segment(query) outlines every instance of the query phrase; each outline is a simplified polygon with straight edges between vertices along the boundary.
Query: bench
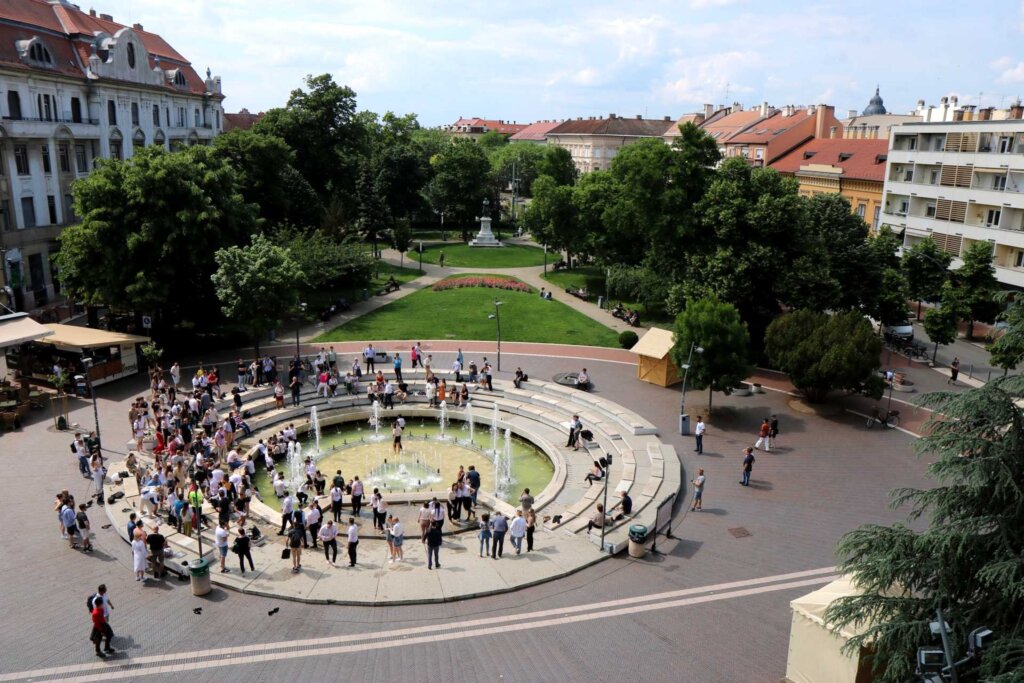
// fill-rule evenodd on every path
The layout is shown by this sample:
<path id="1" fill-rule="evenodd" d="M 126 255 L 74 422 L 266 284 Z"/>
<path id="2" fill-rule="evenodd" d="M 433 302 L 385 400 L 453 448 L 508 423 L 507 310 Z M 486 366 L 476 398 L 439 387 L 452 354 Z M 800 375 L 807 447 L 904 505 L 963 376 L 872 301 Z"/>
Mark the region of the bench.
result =
<path id="1" fill-rule="evenodd" d="M 589 301 L 590 295 L 584 290 L 579 290 L 568 287 L 564 291 L 568 294 L 584 301 Z"/>
<path id="2" fill-rule="evenodd" d="M 378 295 L 385 295 L 390 293 L 394 291 L 398 291 L 400 287 L 399 283 L 395 282 L 387 282 L 381 290 L 380 289 Z"/>

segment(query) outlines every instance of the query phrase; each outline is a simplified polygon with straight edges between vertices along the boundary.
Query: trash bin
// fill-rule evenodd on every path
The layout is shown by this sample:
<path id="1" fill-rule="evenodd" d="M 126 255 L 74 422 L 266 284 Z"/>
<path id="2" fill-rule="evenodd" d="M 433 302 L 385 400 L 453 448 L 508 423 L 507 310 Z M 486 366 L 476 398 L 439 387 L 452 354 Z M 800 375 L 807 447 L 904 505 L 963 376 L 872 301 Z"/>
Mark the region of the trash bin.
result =
<path id="1" fill-rule="evenodd" d="M 599 296 L 597 301 L 597 305 L 599 309 L 603 309 L 604 307 L 604 298 L 603 296 Z"/>
<path id="2" fill-rule="evenodd" d="M 88 394 L 88 386 L 84 375 L 74 375 L 76 395 L 80 397 L 86 397 Z"/>
<path id="3" fill-rule="evenodd" d="M 198 559 L 188 563 L 188 567 L 191 581 L 191 587 L 193 595 L 198 596 L 202 596 L 211 592 L 210 568 L 210 562 L 204 559 Z"/>
<path id="4" fill-rule="evenodd" d="M 629 527 L 629 537 L 628 552 L 630 557 L 637 558 L 641 558 L 645 556 L 646 552 L 645 544 L 648 533 L 648 527 L 640 524 L 634 524 Z"/>
<path id="5" fill-rule="evenodd" d="M 688 436 L 691 433 L 690 428 L 690 418 L 688 414 L 681 414 L 679 418 L 679 434 Z"/>

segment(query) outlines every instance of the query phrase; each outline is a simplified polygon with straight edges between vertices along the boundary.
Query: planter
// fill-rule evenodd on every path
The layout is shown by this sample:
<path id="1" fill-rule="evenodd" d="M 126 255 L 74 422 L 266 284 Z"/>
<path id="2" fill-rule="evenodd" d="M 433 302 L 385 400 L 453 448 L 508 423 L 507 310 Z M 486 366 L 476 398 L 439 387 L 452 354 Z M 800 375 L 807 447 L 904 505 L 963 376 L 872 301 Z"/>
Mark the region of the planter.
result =
<path id="1" fill-rule="evenodd" d="M 760 383 L 753 383 L 752 386 L 752 393 L 757 394 L 764 393 L 762 386 Z"/>

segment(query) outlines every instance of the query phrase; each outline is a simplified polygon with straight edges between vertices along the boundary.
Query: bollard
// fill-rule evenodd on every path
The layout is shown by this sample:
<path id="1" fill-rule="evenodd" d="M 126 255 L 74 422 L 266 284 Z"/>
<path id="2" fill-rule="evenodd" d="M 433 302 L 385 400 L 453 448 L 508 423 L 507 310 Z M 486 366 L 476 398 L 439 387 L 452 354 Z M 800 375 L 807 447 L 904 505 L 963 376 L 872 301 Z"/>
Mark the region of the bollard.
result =
<path id="1" fill-rule="evenodd" d="M 973 373 L 974 365 L 973 362 L 970 366 L 968 376 L 969 378 L 973 379 Z"/>

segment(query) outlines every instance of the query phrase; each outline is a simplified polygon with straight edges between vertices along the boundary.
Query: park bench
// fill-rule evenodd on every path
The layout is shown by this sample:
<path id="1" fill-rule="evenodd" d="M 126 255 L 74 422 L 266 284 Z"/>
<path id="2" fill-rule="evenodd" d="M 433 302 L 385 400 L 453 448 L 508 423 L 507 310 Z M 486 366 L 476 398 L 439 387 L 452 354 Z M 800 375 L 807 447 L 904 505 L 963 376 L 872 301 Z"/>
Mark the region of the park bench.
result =
<path id="1" fill-rule="evenodd" d="M 379 291 L 378 295 L 385 295 L 393 291 L 398 291 L 400 287 L 399 283 L 396 281 L 389 281 L 384 284 L 383 288 Z"/>
<path id="2" fill-rule="evenodd" d="M 566 293 L 584 301 L 588 301 L 590 297 L 588 293 L 584 290 L 580 290 L 567 287 L 565 289 Z"/>

